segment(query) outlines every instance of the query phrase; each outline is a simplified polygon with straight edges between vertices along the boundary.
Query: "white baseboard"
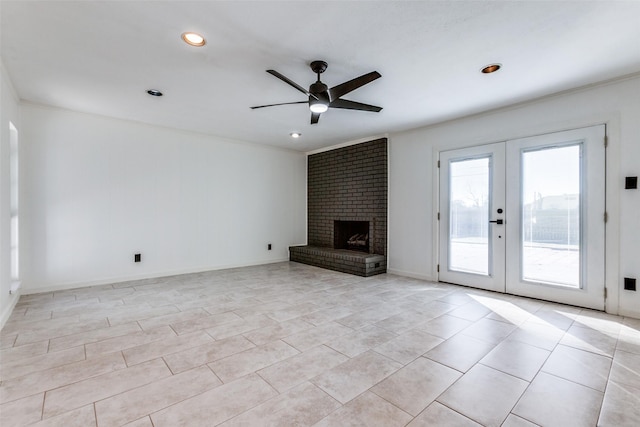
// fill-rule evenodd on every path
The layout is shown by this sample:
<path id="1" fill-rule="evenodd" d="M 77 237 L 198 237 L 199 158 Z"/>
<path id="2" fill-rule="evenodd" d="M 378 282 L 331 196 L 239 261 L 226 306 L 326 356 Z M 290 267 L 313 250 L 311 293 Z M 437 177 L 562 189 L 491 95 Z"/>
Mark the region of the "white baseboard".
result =
<path id="1" fill-rule="evenodd" d="M 417 279 L 434 282 L 438 281 L 431 276 L 418 273 L 395 269 L 387 268 L 387 273 L 406 277 Z"/>
<path id="2" fill-rule="evenodd" d="M 620 309 L 618 313 L 619 316 L 629 317 L 637 319 L 640 319 L 640 311 L 636 310 L 628 310 Z"/>
<path id="3" fill-rule="evenodd" d="M 249 263 L 213 266 L 168 271 L 151 273 L 139 275 L 115 277 L 88 281 L 64 283 L 51 286 L 29 289 L 27 285 L 22 287 L 22 294 L 27 295 L 50 292 L 111 284 L 145 279 L 149 279 L 186 274 L 198 273 L 202 272 L 254 266 L 270 264 L 288 261 L 288 257 L 281 259 L 274 259 Z"/>

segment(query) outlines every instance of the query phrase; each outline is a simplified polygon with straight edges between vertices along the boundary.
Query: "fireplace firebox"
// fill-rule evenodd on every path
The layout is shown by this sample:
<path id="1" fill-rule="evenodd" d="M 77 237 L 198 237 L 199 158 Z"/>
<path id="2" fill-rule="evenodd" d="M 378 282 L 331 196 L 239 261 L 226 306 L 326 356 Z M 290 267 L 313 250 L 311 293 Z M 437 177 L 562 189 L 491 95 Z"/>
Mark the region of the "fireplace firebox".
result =
<path id="1" fill-rule="evenodd" d="M 348 221 L 334 220 L 334 249 L 346 249 L 370 253 L 370 245 L 369 243 L 371 239 L 369 221 Z"/>

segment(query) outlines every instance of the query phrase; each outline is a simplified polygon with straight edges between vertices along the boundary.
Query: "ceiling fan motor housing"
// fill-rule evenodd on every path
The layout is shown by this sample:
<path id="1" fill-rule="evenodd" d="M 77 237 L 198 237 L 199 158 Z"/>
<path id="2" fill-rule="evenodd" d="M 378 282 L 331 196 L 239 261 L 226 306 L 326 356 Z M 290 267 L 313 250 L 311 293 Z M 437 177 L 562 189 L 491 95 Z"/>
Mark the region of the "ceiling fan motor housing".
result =
<path id="1" fill-rule="evenodd" d="M 328 86 L 325 84 L 319 81 L 318 81 L 310 85 L 309 92 L 314 95 L 315 95 L 320 99 L 325 99 L 329 102 Z"/>

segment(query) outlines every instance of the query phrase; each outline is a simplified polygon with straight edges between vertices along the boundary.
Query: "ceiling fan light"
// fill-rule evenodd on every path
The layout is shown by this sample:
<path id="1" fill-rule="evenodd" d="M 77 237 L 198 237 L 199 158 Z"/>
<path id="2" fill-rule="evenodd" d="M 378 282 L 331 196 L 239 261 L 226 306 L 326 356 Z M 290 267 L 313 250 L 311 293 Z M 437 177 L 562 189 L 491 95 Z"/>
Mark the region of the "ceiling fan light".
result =
<path id="1" fill-rule="evenodd" d="M 328 104 L 321 100 L 317 100 L 313 99 L 310 101 L 310 105 L 309 107 L 312 113 L 323 113 L 327 111 L 328 109 Z"/>

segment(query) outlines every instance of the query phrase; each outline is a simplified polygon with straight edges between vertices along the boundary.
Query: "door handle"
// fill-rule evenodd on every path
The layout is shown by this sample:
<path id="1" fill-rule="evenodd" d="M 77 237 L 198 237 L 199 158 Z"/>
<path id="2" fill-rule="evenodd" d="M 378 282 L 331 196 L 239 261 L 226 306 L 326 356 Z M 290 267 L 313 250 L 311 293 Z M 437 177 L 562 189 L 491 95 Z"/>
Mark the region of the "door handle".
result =
<path id="1" fill-rule="evenodd" d="M 498 220 L 496 220 L 491 221 L 490 219 L 489 223 L 495 223 L 499 225 L 502 225 L 503 224 L 503 220 L 501 219 L 496 219 Z"/>

